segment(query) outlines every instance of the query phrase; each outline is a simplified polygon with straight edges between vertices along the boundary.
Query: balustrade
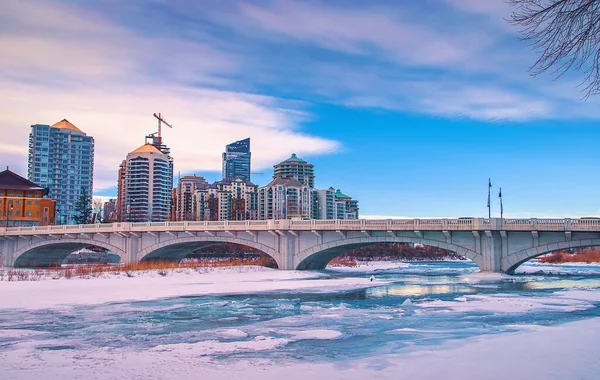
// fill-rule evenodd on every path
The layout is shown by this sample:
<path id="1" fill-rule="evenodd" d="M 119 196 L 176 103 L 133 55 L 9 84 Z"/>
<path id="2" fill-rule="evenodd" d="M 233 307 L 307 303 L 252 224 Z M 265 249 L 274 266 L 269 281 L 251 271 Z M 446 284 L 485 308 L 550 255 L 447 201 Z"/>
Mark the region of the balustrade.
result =
<path id="1" fill-rule="evenodd" d="M 374 220 L 370 219 L 350 220 L 259 220 L 237 221 L 195 221 L 163 222 L 141 222 L 83 225 L 68 225 L 0 228 L 0 234 L 16 235 L 55 234 L 93 232 L 104 232 L 134 231 L 143 232 L 146 228 L 150 231 L 187 230 L 247 230 L 286 229 L 299 230 L 356 230 L 360 229 L 377 230 L 461 230 L 488 230 L 529 231 L 527 230 L 550 231 L 568 230 L 593 231 L 600 230 L 600 219 L 587 218 L 579 219 L 503 219 L 493 218 L 492 220 L 481 218 L 438 219 L 396 219 Z"/>

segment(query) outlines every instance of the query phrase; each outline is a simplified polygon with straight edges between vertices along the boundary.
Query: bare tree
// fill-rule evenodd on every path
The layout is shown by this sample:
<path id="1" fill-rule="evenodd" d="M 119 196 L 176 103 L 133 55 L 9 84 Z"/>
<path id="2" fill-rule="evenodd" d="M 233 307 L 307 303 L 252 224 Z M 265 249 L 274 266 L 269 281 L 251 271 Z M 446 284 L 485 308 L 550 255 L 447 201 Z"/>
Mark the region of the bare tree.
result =
<path id="1" fill-rule="evenodd" d="M 94 198 L 92 201 L 92 211 L 96 216 L 96 220 L 102 222 L 101 218 L 104 204 L 104 201 L 100 198 Z M 104 216 L 105 218 L 108 216 Z"/>
<path id="2" fill-rule="evenodd" d="M 510 18 L 510 22 L 520 28 L 524 40 L 531 41 L 540 55 L 538 59 L 529 70 L 535 76 L 551 69 L 557 79 L 571 69 L 584 72 L 586 77 L 581 84 L 587 97 L 600 93 L 600 0 L 505 0 L 515 8 Z"/>

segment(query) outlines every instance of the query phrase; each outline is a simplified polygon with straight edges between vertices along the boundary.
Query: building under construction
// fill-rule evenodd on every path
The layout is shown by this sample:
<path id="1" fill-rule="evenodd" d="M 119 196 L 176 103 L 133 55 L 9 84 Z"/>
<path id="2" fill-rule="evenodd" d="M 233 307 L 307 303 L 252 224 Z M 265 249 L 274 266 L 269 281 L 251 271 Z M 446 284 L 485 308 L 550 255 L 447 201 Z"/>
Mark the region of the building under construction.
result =
<path id="1" fill-rule="evenodd" d="M 172 128 L 170 124 L 165 121 L 160 114 L 153 114 L 158 121 L 158 131 L 145 137 L 145 144 L 130 152 L 122 163 L 119 170 L 118 197 L 117 212 L 121 221 L 134 222 L 156 222 L 167 221 L 171 219 L 173 176 L 173 159 L 170 154 L 170 150 L 163 141 L 161 133 L 162 124 Z"/>

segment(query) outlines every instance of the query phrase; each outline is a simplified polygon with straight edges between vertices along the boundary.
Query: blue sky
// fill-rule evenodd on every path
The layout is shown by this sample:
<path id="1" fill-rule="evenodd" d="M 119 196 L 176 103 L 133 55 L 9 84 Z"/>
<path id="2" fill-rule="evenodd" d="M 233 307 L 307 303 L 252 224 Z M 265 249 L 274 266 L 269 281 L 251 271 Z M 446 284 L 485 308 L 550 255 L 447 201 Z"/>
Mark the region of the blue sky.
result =
<path id="1" fill-rule="evenodd" d="M 39 1 L 6 0 L 0 13 L 0 97 L 1 161 L 26 175 L 27 137 L 31 123 L 52 123 L 66 118 L 96 139 L 95 194 L 115 195 L 117 166 L 127 153 L 143 143 L 143 135 L 155 131 L 153 112 L 161 112 L 175 128 L 164 132 L 164 140 L 172 149 L 177 172 L 203 174 L 210 180 L 220 177 L 220 154 L 227 143 L 250 136 L 252 140 L 253 162 L 256 184 L 267 184 L 274 164 L 294 153 L 315 164 L 318 187 L 335 186 L 359 200 L 363 216 L 449 217 L 486 215 L 487 177 L 493 178 L 493 212 L 498 215 L 497 190 L 502 185 L 507 217 L 562 217 L 599 215 L 598 189 L 600 185 L 598 149 L 600 108 L 597 99 L 583 100 L 578 86 L 584 76 L 575 72 L 555 81 L 549 74 L 531 78 L 526 70 L 535 60 L 535 54 L 504 19 L 511 13 L 502 0 L 344 1 L 208 1 L 160 0 L 123 2 L 55 0 Z"/>

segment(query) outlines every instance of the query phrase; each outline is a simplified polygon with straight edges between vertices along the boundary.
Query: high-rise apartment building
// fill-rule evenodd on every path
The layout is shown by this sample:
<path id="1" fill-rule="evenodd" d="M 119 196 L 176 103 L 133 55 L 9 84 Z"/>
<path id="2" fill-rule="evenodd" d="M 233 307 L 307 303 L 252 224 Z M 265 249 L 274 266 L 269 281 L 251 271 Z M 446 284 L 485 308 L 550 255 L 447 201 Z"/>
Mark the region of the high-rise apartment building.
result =
<path id="1" fill-rule="evenodd" d="M 110 199 L 104 203 L 103 208 L 103 213 L 102 222 L 107 223 L 112 223 L 117 222 L 119 221 L 118 217 L 117 208 L 117 199 Z"/>
<path id="2" fill-rule="evenodd" d="M 84 192 L 92 199 L 93 187 L 94 139 L 86 134 L 67 120 L 63 120 L 51 126 L 40 124 L 32 125 L 29 137 L 28 180 L 49 189 L 48 197 L 56 200 L 56 224 L 73 224 L 77 215 L 76 204 Z"/>
<path id="3" fill-rule="evenodd" d="M 258 218 L 262 220 L 267 219 L 358 219 L 358 201 L 355 200 L 332 187 L 322 190 L 314 188 L 315 177 L 314 172 L 314 166 L 292 154 L 290 158 L 274 166 L 274 179 L 267 185 L 258 189 Z"/>
<path id="4" fill-rule="evenodd" d="M 124 212 L 126 208 L 127 203 L 125 200 L 126 173 L 126 160 L 123 160 L 119 167 L 118 173 L 117 186 L 116 214 L 116 218 L 118 222 L 125 221 L 125 217 Z"/>
<path id="5" fill-rule="evenodd" d="M 335 219 L 358 219 L 359 215 L 358 201 L 351 198 L 352 197 L 343 194 L 338 188 L 335 193 L 334 212 Z"/>
<path id="6" fill-rule="evenodd" d="M 250 142 L 250 138 L 248 138 L 243 140 L 237 141 L 226 146 L 225 152 L 222 155 L 222 171 L 223 179 L 230 179 L 240 178 L 246 181 L 251 181 L 251 161 Z"/>
<path id="7" fill-rule="evenodd" d="M 295 178 L 287 177 L 277 177 L 266 186 L 259 189 L 259 219 L 309 219 L 312 215 L 312 203 L 313 199 L 312 190 L 308 185 L 302 183 Z"/>
<path id="8" fill-rule="evenodd" d="M 197 190 L 194 195 L 194 207 L 197 220 L 212 220 L 216 221 L 233 220 L 254 220 L 258 219 L 258 201 L 257 186 L 250 182 L 239 178 L 229 178 L 213 183 L 207 188 Z"/>
<path id="9" fill-rule="evenodd" d="M 160 222 L 170 220 L 171 212 L 173 177 L 173 162 L 171 157 L 164 153 L 151 143 L 147 143 L 128 154 L 126 160 L 121 164 L 119 188 L 121 192 L 118 197 L 122 220 L 130 222 Z"/>
<path id="10" fill-rule="evenodd" d="M 310 188 L 314 188 L 315 183 L 314 166 L 296 156 L 296 154 L 292 154 L 290 158 L 274 166 L 274 174 L 273 178 L 294 178 L 302 184 L 307 186 Z"/>
<path id="11" fill-rule="evenodd" d="M 318 219 L 335 219 L 335 194 L 336 190 L 332 187 L 328 189 L 320 190 L 315 190 L 316 199 L 317 207 L 316 206 L 317 212 L 313 216 L 313 218 Z"/>
<path id="12" fill-rule="evenodd" d="M 198 190 L 206 189 L 210 186 L 203 176 L 185 176 L 180 178 L 176 190 L 176 194 L 174 198 L 175 202 L 175 220 L 180 221 L 186 221 L 195 220 L 196 218 L 193 205 L 193 199 L 194 193 Z"/>

